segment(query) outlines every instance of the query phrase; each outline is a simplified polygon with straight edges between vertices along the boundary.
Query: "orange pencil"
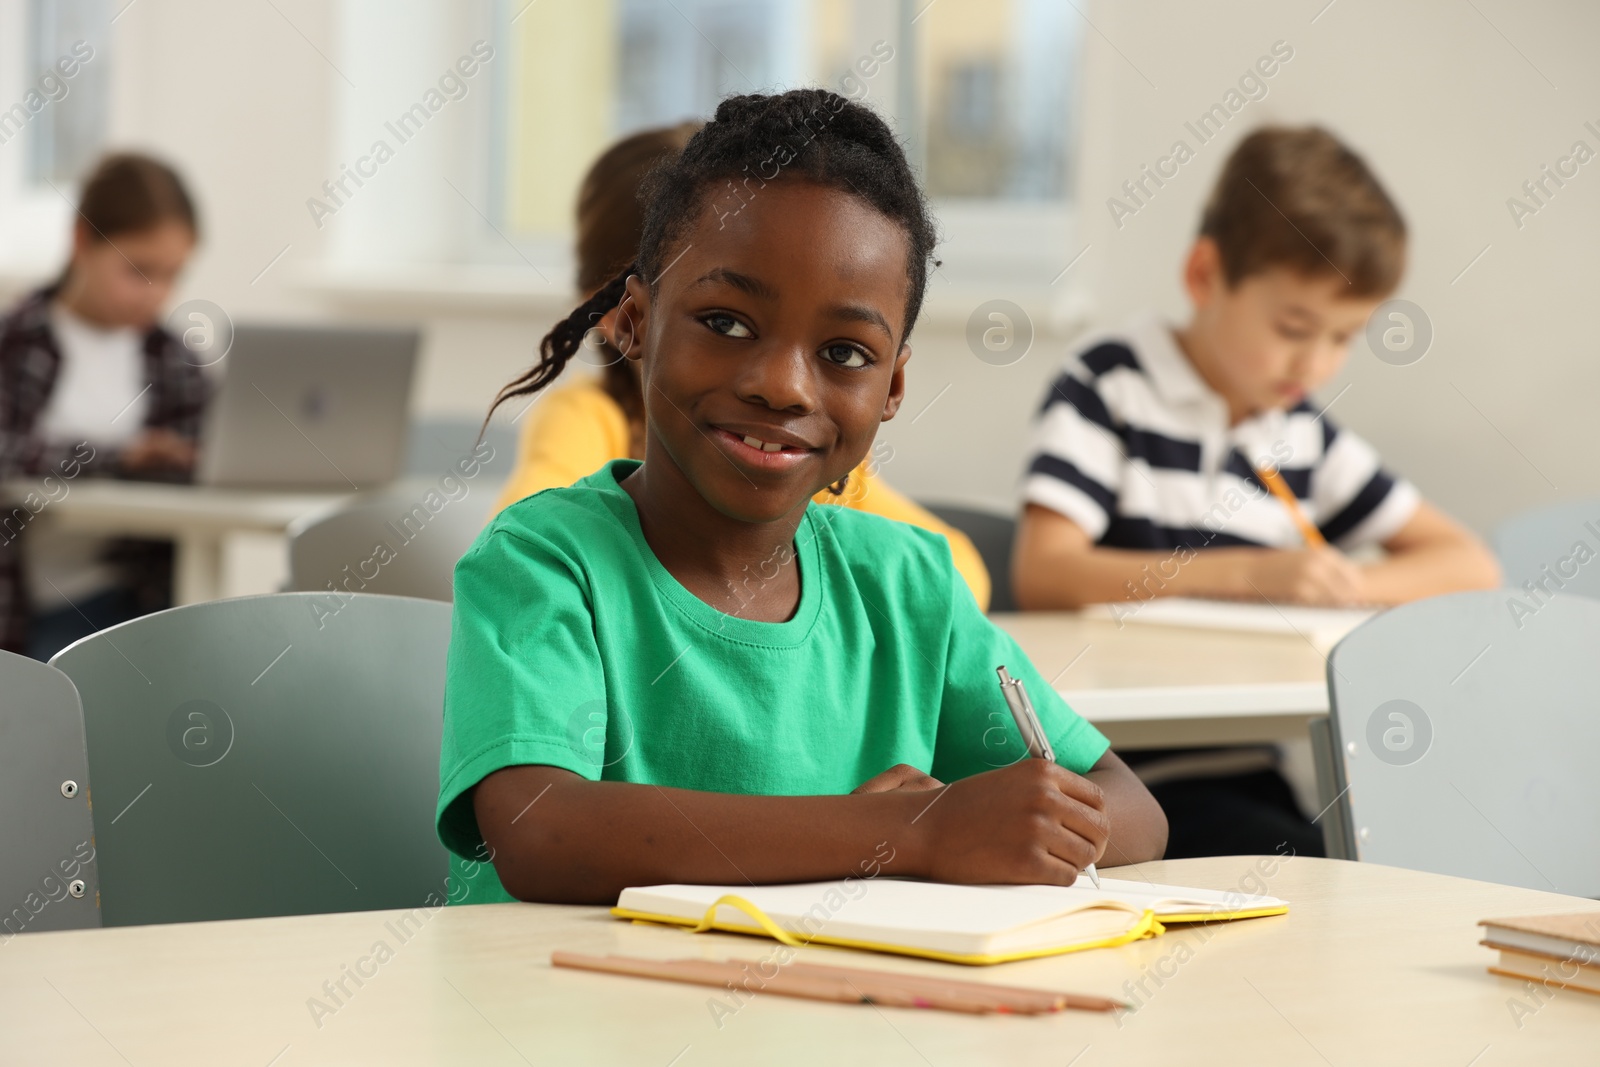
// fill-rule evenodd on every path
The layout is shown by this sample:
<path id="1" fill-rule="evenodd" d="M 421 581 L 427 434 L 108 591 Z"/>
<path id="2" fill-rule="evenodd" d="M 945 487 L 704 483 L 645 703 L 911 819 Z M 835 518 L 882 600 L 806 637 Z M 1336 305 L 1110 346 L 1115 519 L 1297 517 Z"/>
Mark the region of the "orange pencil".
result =
<path id="1" fill-rule="evenodd" d="M 766 993 L 845 1003 L 868 1003 L 889 1006 L 931 1008 L 973 1014 L 997 1013 L 1026 1014 L 1050 1013 L 1066 1009 L 1110 1011 L 1126 1006 L 1105 998 L 871 970 L 792 963 L 780 967 L 771 978 L 751 971 L 747 960 L 718 961 L 693 959 L 655 960 L 610 955 L 601 957 L 556 950 L 550 959 L 553 966 L 669 980 L 722 988 L 742 986 Z"/>
<path id="2" fill-rule="evenodd" d="M 1301 508 L 1298 500 L 1293 492 L 1276 469 L 1263 467 L 1257 469 L 1257 474 L 1269 490 L 1283 503 L 1302 535 L 1307 547 L 1312 548 L 1326 547 L 1327 542 L 1317 527 L 1311 523 Z"/>
<path id="3" fill-rule="evenodd" d="M 739 961 L 718 961 L 691 959 L 655 960 L 615 956 L 597 957 L 559 951 L 552 953 L 551 965 L 639 977 L 646 977 L 723 988 L 746 988 L 752 991 L 799 998 L 847 1003 L 867 1003 L 899 1007 L 925 1007 L 975 1014 L 1006 1010 L 995 1003 L 956 995 L 925 994 L 902 987 L 880 984 L 863 977 L 854 982 L 844 978 L 787 973 L 781 968 L 771 977 L 760 976 Z"/>
<path id="4" fill-rule="evenodd" d="M 981 999 L 992 998 L 1007 1005 L 1006 1011 L 1022 1011 L 1021 1005 L 1026 1005 L 1034 1010 L 1047 1012 L 1068 1009 L 1098 1011 L 1113 1011 L 1127 1006 L 1120 1002 L 1102 997 L 988 983 L 981 983 L 921 974 L 870 971 L 797 962 L 786 964 L 786 969 L 805 974 L 827 975 L 850 978 L 856 975 L 865 974 L 893 979 L 908 989 L 919 991 L 958 990 L 964 995 Z"/>

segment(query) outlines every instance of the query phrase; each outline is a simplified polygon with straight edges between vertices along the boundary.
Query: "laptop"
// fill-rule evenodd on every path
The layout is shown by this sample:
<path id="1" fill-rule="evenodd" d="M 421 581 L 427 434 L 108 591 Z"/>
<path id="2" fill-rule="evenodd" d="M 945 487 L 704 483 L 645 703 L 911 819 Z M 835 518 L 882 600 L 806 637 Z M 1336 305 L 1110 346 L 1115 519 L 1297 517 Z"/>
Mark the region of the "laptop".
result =
<path id="1" fill-rule="evenodd" d="M 404 457 L 411 391 L 419 339 L 418 330 L 331 326 L 237 325 L 224 361 L 221 387 L 209 405 L 202 431 L 197 483 L 219 487 L 357 491 L 384 485 L 396 477 Z"/>

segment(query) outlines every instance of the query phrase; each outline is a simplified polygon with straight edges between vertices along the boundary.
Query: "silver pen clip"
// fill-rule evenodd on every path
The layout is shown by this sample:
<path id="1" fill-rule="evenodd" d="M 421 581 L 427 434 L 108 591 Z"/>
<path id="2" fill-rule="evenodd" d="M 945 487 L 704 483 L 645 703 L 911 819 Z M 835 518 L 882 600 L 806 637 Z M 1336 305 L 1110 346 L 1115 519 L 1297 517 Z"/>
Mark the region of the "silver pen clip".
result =
<path id="1" fill-rule="evenodd" d="M 1011 677 L 1003 665 L 997 668 L 1001 690 L 1028 751 L 1030 757 L 1054 761 L 1056 757 L 1028 696 L 1023 681 Z"/>

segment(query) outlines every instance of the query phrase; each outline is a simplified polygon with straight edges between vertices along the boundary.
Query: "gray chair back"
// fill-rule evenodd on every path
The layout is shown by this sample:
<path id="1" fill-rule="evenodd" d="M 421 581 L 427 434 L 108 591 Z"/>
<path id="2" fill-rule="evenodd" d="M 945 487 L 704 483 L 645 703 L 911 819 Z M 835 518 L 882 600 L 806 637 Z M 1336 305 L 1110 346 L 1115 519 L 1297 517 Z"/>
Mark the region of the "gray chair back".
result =
<path id="1" fill-rule="evenodd" d="M 1589 897 L 1600 896 L 1600 779 L 1595 766 L 1600 732 L 1600 600 L 1559 595 L 1530 612 L 1518 591 L 1504 589 L 1453 594 L 1398 607 L 1373 618 L 1340 641 L 1329 658 L 1332 748 L 1347 810 L 1351 854 L 1365 861 Z"/>
<path id="2" fill-rule="evenodd" d="M 1017 524 L 1013 516 L 956 505 L 943 505 L 924 503 L 921 505 L 944 522 L 966 534 L 973 543 L 989 573 L 991 584 L 990 612 L 1009 612 L 1017 610 L 1011 585 L 1011 562 Z"/>
<path id="3" fill-rule="evenodd" d="M 68 646 L 52 660 L 81 693 L 89 763 L 96 791 L 93 811 L 105 926 L 411 907 L 444 900 L 448 858 L 433 829 L 451 606 L 431 600 L 363 595 L 283 593 L 182 606 L 111 627 Z"/>
<path id="4" fill-rule="evenodd" d="M 42 662 L 0 650 L 0 910 L 0 944 L 19 933 L 100 926 L 98 869 L 90 810 L 90 779 L 85 749 L 83 715 L 77 691 L 66 675 Z"/>
<path id="5" fill-rule="evenodd" d="M 500 483 L 506 479 L 515 461 L 517 429 L 505 420 L 491 422 L 484 430 L 482 442 L 489 446 L 487 452 L 478 450 L 481 418 L 430 417 L 414 420 L 409 427 L 403 477 L 433 480 L 454 469 L 458 461 L 476 454 L 483 456 L 484 480 Z"/>
<path id="6" fill-rule="evenodd" d="M 288 528 L 289 591 L 328 592 L 330 587 L 342 593 L 356 592 L 452 601 L 454 565 L 486 525 L 497 487 L 459 482 L 469 487 L 464 495 L 452 501 L 434 486 L 403 484 L 376 494 L 358 496 L 332 509 L 299 519 Z"/>
<path id="7" fill-rule="evenodd" d="M 1508 586 L 1521 590 L 1529 580 L 1549 592 L 1600 597 L 1600 497 L 1560 502 L 1526 511 L 1502 522 L 1491 535 L 1491 542 Z"/>

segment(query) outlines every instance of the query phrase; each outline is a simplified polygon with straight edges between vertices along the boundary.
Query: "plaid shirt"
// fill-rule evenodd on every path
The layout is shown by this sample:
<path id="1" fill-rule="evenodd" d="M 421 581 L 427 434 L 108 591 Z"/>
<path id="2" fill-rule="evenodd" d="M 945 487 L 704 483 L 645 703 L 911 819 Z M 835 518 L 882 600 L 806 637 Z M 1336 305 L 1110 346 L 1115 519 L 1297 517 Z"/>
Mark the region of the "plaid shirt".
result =
<path id="1" fill-rule="evenodd" d="M 52 286 L 31 294 L 0 322 L 0 482 L 20 477 L 53 475 L 70 486 L 70 470 L 77 476 L 118 476 L 119 456 L 99 449 L 90 462 L 74 465 L 80 443 L 45 440 L 37 426 L 58 380 L 62 362 L 61 351 L 49 323 L 49 307 L 56 291 Z M 145 428 L 164 428 L 195 441 L 207 397 L 207 384 L 178 339 L 158 326 L 145 335 L 142 347 L 150 400 Z M 0 501 L 0 648 L 25 654 L 30 614 L 20 533 L 36 517 L 34 510 L 9 497 Z"/>

